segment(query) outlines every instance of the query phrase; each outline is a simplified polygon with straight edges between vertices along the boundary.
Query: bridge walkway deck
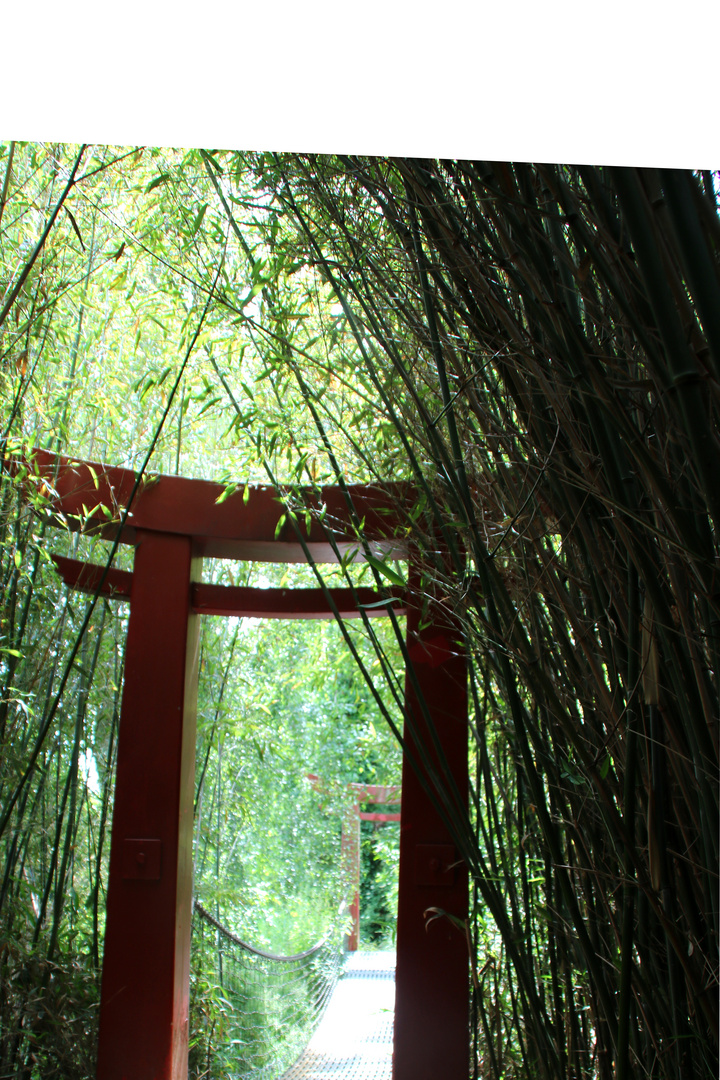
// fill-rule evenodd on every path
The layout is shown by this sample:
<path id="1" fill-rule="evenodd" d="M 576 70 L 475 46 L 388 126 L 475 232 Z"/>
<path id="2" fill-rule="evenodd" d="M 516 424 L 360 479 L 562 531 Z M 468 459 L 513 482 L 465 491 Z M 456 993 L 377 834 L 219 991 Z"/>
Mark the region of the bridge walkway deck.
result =
<path id="1" fill-rule="evenodd" d="M 395 994 L 395 952 L 359 951 L 348 955 L 344 969 L 320 1025 L 302 1056 L 283 1076 L 281 1080 L 392 1080 L 392 1048 Z"/>

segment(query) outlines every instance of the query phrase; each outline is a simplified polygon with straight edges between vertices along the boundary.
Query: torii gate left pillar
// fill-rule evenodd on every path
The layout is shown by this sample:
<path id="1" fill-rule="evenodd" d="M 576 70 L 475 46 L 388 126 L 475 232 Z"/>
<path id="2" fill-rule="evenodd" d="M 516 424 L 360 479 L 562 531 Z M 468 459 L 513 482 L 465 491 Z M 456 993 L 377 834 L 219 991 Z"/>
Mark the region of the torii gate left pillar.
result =
<path id="1" fill-rule="evenodd" d="M 97 1076 L 103 1080 L 163 1079 L 187 1076 L 190 919 L 192 912 L 192 835 L 195 757 L 198 619 L 191 609 L 190 582 L 200 576 L 190 537 L 151 532 L 137 535 L 125 666 L 110 861 Z M 118 1045 L 120 1032 L 122 1040 L 132 1045 L 129 1054 Z M 133 1061 L 133 1075 L 128 1070 L 128 1061 Z M 148 957 L 154 964 L 148 973 Z"/>

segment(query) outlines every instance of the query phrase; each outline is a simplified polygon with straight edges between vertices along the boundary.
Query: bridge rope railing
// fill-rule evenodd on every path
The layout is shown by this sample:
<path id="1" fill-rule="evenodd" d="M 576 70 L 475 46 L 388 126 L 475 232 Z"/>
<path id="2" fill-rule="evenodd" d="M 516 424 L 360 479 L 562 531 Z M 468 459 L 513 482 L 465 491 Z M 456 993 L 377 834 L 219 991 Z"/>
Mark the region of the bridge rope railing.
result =
<path id="1" fill-rule="evenodd" d="M 338 980 L 343 954 L 343 936 L 347 919 L 347 905 L 343 901 L 324 940 L 297 955 L 282 956 L 248 944 L 226 927 L 196 900 L 193 917 L 193 976 L 191 990 L 191 1074 L 211 1080 L 277 1080 L 301 1054 L 320 1021 Z"/>

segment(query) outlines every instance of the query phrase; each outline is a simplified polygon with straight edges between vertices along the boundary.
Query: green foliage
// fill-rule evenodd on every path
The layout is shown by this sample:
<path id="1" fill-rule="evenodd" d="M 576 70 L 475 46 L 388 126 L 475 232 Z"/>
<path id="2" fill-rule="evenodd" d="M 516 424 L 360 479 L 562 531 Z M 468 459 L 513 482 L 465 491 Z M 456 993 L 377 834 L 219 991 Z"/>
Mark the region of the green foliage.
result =
<path id="1" fill-rule="evenodd" d="M 15 940 L 0 940 L 0 971 L 2 979 L 2 992 L 0 996 L 0 1067 L 10 1068 L 17 1055 L 21 1030 L 26 1074 L 29 1080 L 56 1078 L 84 1080 L 94 1074 L 94 1051 L 97 1034 L 99 990 L 96 974 L 87 958 L 73 950 L 51 962 L 42 958 L 36 951 L 24 952 L 22 944 Z"/>
<path id="2" fill-rule="evenodd" d="M 335 624 L 326 622 L 244 620 L 233 628 L 224 620 L 207 620 L 204 628 L 200 690 L 198 761 L 204 764 L 198 779 L 197 810 L 196 892 L 204 906 L 222 913 L 222 921 L 246 940 L 284 954 L 303 950 L 321 938 L 347 888 L 340 853 L 341 808 L 351 799 L 346 785 L 358 780 L 383 784 L 399 782 L 399 749 L 383 724 Z M 313 789 L 307 775 L 319 776 L 323 783 L 322 795 Z M 358 645 L 370 659 L 371 644 L 359 638 Z M 229 637 L 234 643 L 231 663 L 227 664 Z"/>
<path id="3" fill-rule="evenodd" d="M 361 821 L 360 939 L 360 948 L 394 948 L 397 916 L 399 848 L 399 824 L 394 822 L 380 823 Z M 381 811 L 382 807 L 375 805 L 374 809 Z"/>

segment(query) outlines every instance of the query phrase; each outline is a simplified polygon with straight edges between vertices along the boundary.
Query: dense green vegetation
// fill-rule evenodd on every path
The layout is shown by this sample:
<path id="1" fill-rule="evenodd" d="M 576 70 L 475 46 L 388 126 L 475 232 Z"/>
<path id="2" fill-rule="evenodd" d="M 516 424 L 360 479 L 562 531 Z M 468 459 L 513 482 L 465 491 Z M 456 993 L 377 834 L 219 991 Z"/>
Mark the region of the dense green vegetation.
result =
<path id="1" fill-rule="evenodd" d="M 672 171 L 6 144 L 0 158 L 0 395 L 5 457 L 38 445 L 131 467 L 246 483 L 305 484 L 408 480 L 417 491 L 402 524 L 422 566 L 424 590 L 459 619 L 471 658 L 471 812 L 449 822 L 471 872 L 475 1061 L 482 1077 L 705 1077 L 717 1071 L 717 737 L 720 289 L 717 177 Z M 91 1076 L 107 845 L 126 614 L 119 603 L 86 604 L 58 586 L 48 552 L 74 551 L 102 562 L 108 546 L 50 528 L 7 471 L 2 487 L 0 766 L 0 1075 Z M 336 782 L 397 780 L 399 755 L 386 721 L 397 725 L 403 649 L 391 623 L 272 627 L 207 622 L 204 632 L 198 760 L 196 882 L 204 903 L 237 930 L 288 951 L 312 943 L 337 895 L 337 821 L 302 779 L 308 770 Z M 337 576 L 389 585 L 402 567 L 367 564 L 338 567 Z M 206 576 L 236 582 L 285 572 L 215 563 Z M 302 807 L 307 828 L 298 830 L 288 806 Z M 369 866 L 391 832 L 378 831 Z M 269 808 L 261 829 L 253 814 L 259 801 Z M 370 937 L 387 914 L 378 903 Z"/>
<path id="2" fill-rule="evenodd" d="M 283 953 L 300 952 L 322 938 L 344 894 L 346 883 L 340 851 L 340 832 L 343 807 L 350 801 L 346 785 L 358 780 L 384 783 L 399 782 L 399 750 L 373 704 L 341 637 L 333 623 L 269 622 L 244 621 L 233 626 L 218 618 L 205 627 L 203 642 L 204 661 L 201 684 L 195 889 L 200 901 L 245 941 Z M 309 772 L 323 778 L 323 795 L 316 792 L 306 778 Z"/>

